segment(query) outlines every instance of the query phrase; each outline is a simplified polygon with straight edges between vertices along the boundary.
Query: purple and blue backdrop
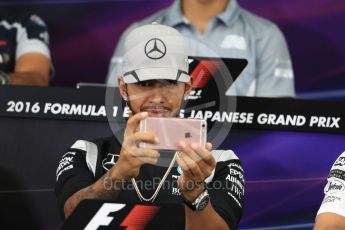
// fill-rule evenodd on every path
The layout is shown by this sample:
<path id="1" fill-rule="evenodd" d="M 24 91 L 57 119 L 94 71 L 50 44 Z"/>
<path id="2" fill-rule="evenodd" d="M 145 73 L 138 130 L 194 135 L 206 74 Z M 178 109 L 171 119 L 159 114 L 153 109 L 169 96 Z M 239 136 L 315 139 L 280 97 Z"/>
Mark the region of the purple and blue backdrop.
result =
<path id="1" fill-rule="evenodd" d="M 104 83 L 107 72 L 109 61 L 120 35 L 128 25 L 170 5 L 173 0 L 67 0 L 38 0 L 26 1 L 15 0 L 11 1 L 0 1 L 1 10 L 24 11 L 31 10 L 37 13 L 47 22 L 50 31 L 52 57 L 56 71 L 56 77 L 51 83 L 55 86 L 74 86 L 78 82 L 85 82 Z M 296 78 L 296 90 L 299 97 L 304 98 L 345 98 L 345 43 L 343 42 L 345 35 L 343 24 L 345 20 L 345 2 L 337 0 L 312 0 L 308 1 L 260 0 L 256 1 L 244 0 L 239 0 L 240 5 L 249 10 L 278 24 L 285 35 L 290 49 Z"/>
<path id="2" fill-rule="evenodd" d="M 311 229 L 317 210 L 321 203 L 322 193 L 328 171 L 336 158 L 345 148 L 344 135 L 334 134 L 281 131 L 244 131 L 238 130 L 233 133 L 223 147 L 233 149 L 243 162 L 246 178 L 246 196 L 244 214 L 240 225 L 240 229 Z M 100 83 L 104 82 L 110 58 L 121 33 L 130 23 L 143 18 L 170 4 L 172 0 L 90 1 L 0 1 L 0 8 L 20 12 L 30 10 L 38 13 L 48 24 L 51 40 L 51 51 L 56 73 L 52 86 L 73 86 L 78 82 L 91 82 Z M 238 0 L 242 6 L 277 23 L 285 35 L 290 49 L 296 76 L 296 88 L 299 96 L 320 98 L 345 97 L 345 32 L 343 24 L 345 20 L 345 2 L 337 0 L 314 0 L 306 1 L 260 0 L 256 1 Z"/>

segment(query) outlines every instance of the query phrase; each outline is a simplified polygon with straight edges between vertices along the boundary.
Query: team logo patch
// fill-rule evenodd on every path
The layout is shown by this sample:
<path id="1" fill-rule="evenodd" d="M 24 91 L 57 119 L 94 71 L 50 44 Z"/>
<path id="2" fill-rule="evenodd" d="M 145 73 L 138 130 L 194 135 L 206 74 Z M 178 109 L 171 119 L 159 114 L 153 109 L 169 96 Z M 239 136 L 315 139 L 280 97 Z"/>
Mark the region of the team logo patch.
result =
<path id="1" fill-rule="evenodd" d="M 341 167 L 345 165 L 345 157 L 339 157 L 334 164 L 334 166 L 340 166 Z"/>
<path id="2" fill-rule="evenodd" d="M 112 166 L 114 166 L 119 157 L 119 155 L 118 154 L 114 154 L 108 153 L 107 157 L 102 161 L 102 165 L 105 170 L 108 171 L 110 170 Z"/>
<path id="3" fill-rule="evenodd" d="M 247 48 L 247 46 L 245 38 L 242 36 L 234 34 L 230 34 L 226 36 L 222 42 L 221 41 L 220 47 L 224 49 L 231 49 L 246 50 Z"/>
<path id="4" fill-rule="evenodd" d="M 332 194 L 337 193 L 343 191 L 344 191 L 345 188 L 344 183 L 338 180 L 331 180 L 333 181 L 329 181 L 325 187 L 324 192 L 327 194 Z"/>
<path id="5" fill-rule="evenodd" d="M 322 203 L 323 204 L 336 202 L 336 201 L 340 200 L 340 198 L 336 196 L 325 196 L 325 197 Z"/>
<path id="6" fill-rule="evenodd" d="M 332 167 L 332 169 L 329 174 L 328 177 L 328 178 L 332 178 L 333 177 L 339 179 L 343 181 L 345 181 L 345 172 L 344 170 L 334 169 Z"/>
<path id="7" fill-rule="evenodd" d="M 163 41 L 157 38 L 153 38 L 148 41 L 145 46 L 145 54 L 148 58 L 153 59 L 160 59 L 165 56 L 167 49 L 166 51 L 166 46 Z"/>
<path id="8" fill-rule="evenodd" d="M 57 182 L 61 174 L 72 169 L 73 169 L 74 165 L 73 167 L 74 158 L 76 154 L 76 152 L 71 152 L 69 151 L 63 155 L 61 161 L 60 159 L 59 165 L 56 171 L 56 180 Z"/>

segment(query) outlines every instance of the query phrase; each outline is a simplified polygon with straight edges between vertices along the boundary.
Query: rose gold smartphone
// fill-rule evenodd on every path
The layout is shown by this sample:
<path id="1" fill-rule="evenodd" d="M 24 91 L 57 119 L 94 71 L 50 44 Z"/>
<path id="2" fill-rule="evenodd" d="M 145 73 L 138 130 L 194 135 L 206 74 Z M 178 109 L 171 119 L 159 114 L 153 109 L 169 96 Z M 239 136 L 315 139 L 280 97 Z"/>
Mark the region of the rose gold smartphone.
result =
<path id="1" fill-rule="evenodd" d="M 178 146 L 179 142 L 183 141 L 190 144 L 195 143 L 202 146 L 206 146 L 207 134 L 207 122 L 204 120 L 194 119 L 172 118 L 152 117 L 148 117 L 140 122 L 140 132 L 146 132 L 151 133 L 158 137 L 160 141 L 158 145 L 141 142 L 138 146 L 142 147 L 161 150 L 181 150 Z"/>

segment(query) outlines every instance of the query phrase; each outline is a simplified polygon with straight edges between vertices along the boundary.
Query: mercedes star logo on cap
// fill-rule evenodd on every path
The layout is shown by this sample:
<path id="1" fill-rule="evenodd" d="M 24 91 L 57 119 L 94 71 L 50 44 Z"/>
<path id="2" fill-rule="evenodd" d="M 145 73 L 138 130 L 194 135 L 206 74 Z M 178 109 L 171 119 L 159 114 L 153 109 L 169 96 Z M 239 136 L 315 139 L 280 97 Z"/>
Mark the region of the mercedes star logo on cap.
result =
<path id="1" fill-rule="evenodd" d="M 157 38 L 153 38 L 148 41 L 145 46 L 145 52 L 146 56 L 152 59 L 159 59 L 163 57 L 166 53 L 166 47 L 163 41 Z"/>

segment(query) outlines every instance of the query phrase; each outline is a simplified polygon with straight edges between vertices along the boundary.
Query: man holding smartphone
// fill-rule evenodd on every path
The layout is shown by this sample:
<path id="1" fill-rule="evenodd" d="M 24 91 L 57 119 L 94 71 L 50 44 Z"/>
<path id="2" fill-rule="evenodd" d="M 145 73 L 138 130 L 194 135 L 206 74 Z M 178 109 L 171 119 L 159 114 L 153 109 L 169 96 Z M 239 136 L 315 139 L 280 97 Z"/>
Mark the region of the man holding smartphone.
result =
<path id="1" fill-rule="evenodd" d="M 173 203 L 185 203 L 185 229 L 237 229 L 242 213 L 244 189 L 243 169 L 237 156 L 230 150 L 212 150 L 212 144 L 208 142 L 204 147 L 195 143 L 188 144 L 183 141 L 179 143 L 180 150 L 172 154 L 172 159 L 167 168 L 157 165 L 161 153 L 155 149 L 139 147 L 139 143 L 144 142 L 155 145 L 160 142 L 159 138 L 148 132 L 139 132 L 139 122 L 148 117 L 178 117 L 182 103 L 188 96 L 191 89 L 191 79 L 188 73 L 188 60 L 185 50 L 183 37 L 178 31 L 170 27 L 157 24 L 153 24 L 140 27 L 134 30 L 127 36 L 124 46 L 126 53 L 124 57 L 124 75 L 118 78 L 120 93 L 132 112 L 124 132 L 124 140 L 122 144 L 113 137 L 106 139 L 101 139 L 91 142 L 79 140 L 62 156 L 57 172 L 56 192 L 61 210 L 67 218 L 82 199 L 102 199 L 126 202 L 150 204 Z M 152 186 L 138 186 L 155 179 L 159 177 L 159 183 Z"/>

